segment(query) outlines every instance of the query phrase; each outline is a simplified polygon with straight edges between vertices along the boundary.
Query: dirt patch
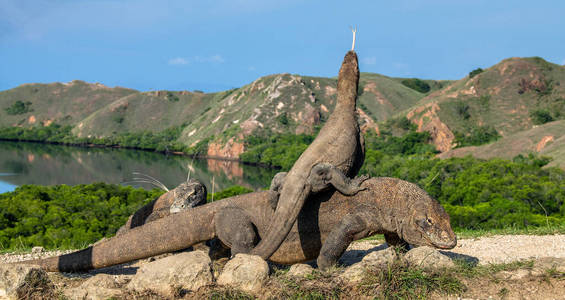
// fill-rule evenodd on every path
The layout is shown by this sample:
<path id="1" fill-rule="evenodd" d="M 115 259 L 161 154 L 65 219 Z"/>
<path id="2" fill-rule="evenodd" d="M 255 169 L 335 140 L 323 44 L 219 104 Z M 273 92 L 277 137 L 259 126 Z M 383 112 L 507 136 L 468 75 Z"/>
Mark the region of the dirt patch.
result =
<path id="1" fill-rule="evenodd" d="M 407 114 L 407 118 L 409 119 L 414 123 L 418 125 L 418 131 L 421 132 L 426 131 L 430 133 L 433 143 L 440 152 L 445 152 L 451 150 L 454 146 L 455 137 L 453 133 L 445 123 L 441 122 L 437 113 L 441 109 L 437 103 L 431 103 L 418 107 Z"/>
<path id="2" fill-rule="evenodd" d="M 358 106 L 357 111 L 359 117 L 363 122 L 364 123 L 360 126 L 360 130 L 364 133 L 368 131 L 366 130 L 373 129 L 374 129 L 377 134 L 380 134 L 378 127 L 378 125 L 374 122 L 372 118 L 360 108 Z"/>
<path id="3" fill-rule="evenodd" d="M 236 142 L 232 136 L 225 144 L 217 143 L 210 143 L 208 147 L 207 155 L 210 157 L 218 157 L 225 158 L 238 159 L 240 154 L 244 152 L 244 144 L 240 142 Z"/>
<path id="4" fill-rule="evenodd" d="M 382 105 L 386 106 L 392 110 L 396 109 L 395 108 L 393 104 L 388 100 L 377 90 L 376 83 L 372 82 L 367 84 L 366 84 L 364 88 L 364 92 L 370 92 L 374 94 L 378 103 Z"/>
<path id="5" fill-rule="evenodd" d="M 554 141 L 554 137 L 552 136 L 544 136 L 536 146 L 536 152 L 541 152 L 546 146 L 549 142 L 553 142 Z"/>

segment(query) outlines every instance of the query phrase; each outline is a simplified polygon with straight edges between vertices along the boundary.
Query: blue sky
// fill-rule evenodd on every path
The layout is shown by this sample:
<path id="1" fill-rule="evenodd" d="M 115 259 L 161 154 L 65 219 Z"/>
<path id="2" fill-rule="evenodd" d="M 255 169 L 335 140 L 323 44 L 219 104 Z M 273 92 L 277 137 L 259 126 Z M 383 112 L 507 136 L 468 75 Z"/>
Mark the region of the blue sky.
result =
<path id="1" fill-rule="evenodd" d="M 282 72 L 318 76 L 335 76 L 344 54 L 351 46 L 350 26 L 358 26 L 357 52 L 361 63 L 361 71 L 379 73 L 390 76 L 438 79 L 458 79 L 477 67 L 488 67 L 505 58 L 516 56 L 539 56 L 554 63 L 565 64 L 565 1 L 471 1 L 437 0 L 415 1 L 337 1 L 277 1 L 255 0 L 183 1 L 112 0 L 99 1 L 78 0 L 0 0 L 0 91 L 25 83 L 82 80 L 102 83 L 109 86 L 123 86 L 145 91 L 163 89 L 216 91 L 244 85 L 261 76 Z"/>

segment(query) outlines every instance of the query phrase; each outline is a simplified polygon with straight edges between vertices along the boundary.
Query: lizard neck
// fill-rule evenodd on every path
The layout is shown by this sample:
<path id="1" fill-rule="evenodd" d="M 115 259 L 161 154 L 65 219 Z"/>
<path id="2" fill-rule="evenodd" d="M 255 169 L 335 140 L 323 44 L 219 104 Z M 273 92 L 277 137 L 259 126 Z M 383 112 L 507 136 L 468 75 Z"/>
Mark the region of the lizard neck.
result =
<path id="1" fill-rule="evenodd" d="M 354 51 L 349 51 L 344 58 L 343 62 L 338 75 L 337 92 L 337 103 L 334 111 L 340 111 L 353 112 L 355 109 L 359 78 L 359 72 L 357 56 Z"/>

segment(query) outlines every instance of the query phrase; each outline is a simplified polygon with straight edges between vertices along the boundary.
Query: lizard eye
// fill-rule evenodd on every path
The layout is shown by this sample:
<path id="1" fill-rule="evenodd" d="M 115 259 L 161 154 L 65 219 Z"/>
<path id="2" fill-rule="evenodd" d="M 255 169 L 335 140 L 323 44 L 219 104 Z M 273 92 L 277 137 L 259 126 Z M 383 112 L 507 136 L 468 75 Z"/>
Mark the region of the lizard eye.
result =
<path id="1" fill-rule="evenodd" d="M 431 218 L 427 218 L 427 220 L 426 220 L 428 224 L 428 225 L 432 225 L 433 224 L 433 220 Z"/>

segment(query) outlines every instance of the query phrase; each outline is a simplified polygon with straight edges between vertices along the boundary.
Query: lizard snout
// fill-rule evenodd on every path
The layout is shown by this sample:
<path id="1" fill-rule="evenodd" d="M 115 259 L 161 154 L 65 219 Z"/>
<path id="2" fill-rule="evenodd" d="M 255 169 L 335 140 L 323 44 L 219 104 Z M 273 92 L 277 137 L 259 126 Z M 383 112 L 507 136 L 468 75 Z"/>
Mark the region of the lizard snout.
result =
<path id="1" fill-rule="evenodd" d="M 451 234 L 446 231 L 442 231 L 440 235 L 440 241 L 435 245 L 439 248 L 444 249 L 450 249 L 454 248 L 457 244 L 457 239 L 455 235 L 456 234 L 451 233 Z"/>

